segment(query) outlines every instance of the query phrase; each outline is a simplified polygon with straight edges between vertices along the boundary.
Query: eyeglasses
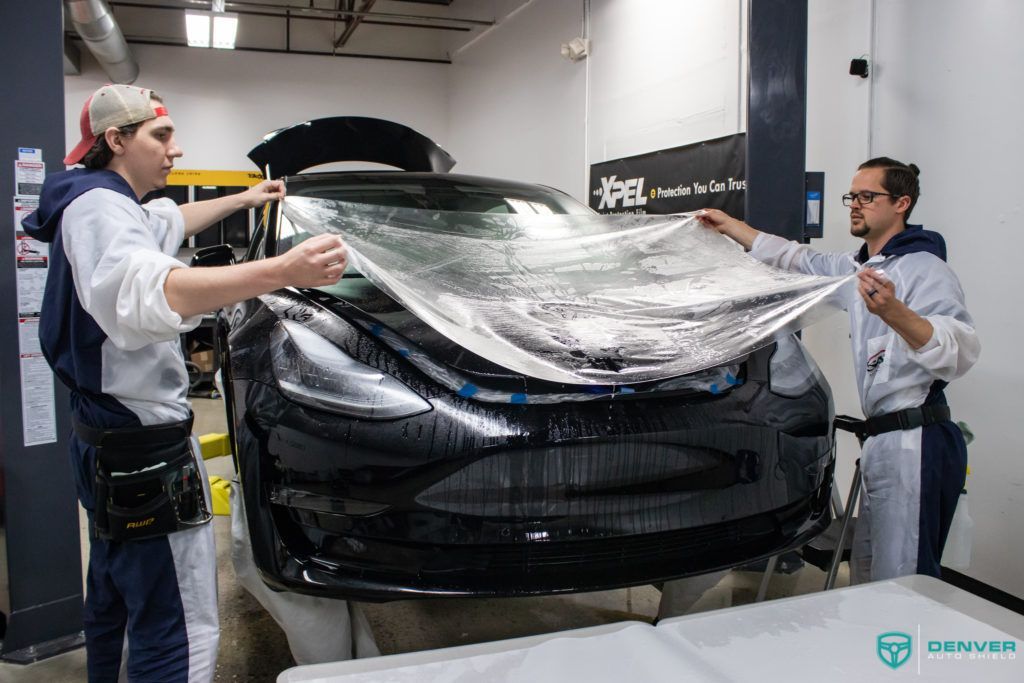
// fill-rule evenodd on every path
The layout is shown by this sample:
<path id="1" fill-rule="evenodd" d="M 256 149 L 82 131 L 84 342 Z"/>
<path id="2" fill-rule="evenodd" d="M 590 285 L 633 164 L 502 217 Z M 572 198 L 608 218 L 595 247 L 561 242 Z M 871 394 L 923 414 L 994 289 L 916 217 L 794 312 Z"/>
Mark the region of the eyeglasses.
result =
<path id="1" fill-rule="evenodd" d="M 863 206 L 872 203 L 877 196 L 887 196 L 891 197 L 896 196 L 889 193 L 869 191 L 862 191 L 855 193 L 842 195 L 842 202 L 845 207 L 850 207 L 855 199 Z"/>

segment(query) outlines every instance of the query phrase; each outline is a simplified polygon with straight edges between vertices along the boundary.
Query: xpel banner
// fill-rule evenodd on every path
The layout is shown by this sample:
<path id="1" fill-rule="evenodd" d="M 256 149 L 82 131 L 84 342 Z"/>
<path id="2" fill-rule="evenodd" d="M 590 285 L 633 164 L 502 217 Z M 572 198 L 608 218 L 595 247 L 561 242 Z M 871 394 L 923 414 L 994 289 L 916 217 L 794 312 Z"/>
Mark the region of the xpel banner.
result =
<path id="1" fill-rule="evenodd" d="M 590 207 L 603 214 L 625 213 L 656 214 L 680 213 L 715 207 L 741 220 L 744 216 L 745 168 L 745 134 L 741 133 L 698 143 L 591 165 L 590 172 Z"/>

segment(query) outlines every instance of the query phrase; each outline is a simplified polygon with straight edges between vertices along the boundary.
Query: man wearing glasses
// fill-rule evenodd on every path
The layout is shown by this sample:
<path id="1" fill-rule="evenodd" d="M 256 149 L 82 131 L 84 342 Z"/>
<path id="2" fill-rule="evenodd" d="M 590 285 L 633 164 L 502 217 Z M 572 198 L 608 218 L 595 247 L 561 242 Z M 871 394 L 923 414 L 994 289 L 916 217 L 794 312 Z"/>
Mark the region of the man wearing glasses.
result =
<path id="1" fill-rule="evenodd" d="M 842 203 L 850 209 L 850 233 L 865 242 L 853 253 L 818 253 L 808 246 L 761 232 L 717 210 L 708 210 L 699 220 L 743 245 L 757 259 L 780 268 L 816 275 L 835 276 L 857 273 L 859 280 L 845 291 L 845 307 L 850 315 L 853 355 L 865 422 L 861 462 L 863 490 L 854 540 L 851 576 L 853 582 L 887 579 L 917 573 L 939 577 L 942 551 L 966 473 L 966 448 L 962 432 L 951 420 L 943 389 L 973 366 L 981 349 L 958 279 L 946 262 L 946 246 L 940 234 L 906 223 L 919 197 L 918 168 L 883 156 L 861 164 Z"/>

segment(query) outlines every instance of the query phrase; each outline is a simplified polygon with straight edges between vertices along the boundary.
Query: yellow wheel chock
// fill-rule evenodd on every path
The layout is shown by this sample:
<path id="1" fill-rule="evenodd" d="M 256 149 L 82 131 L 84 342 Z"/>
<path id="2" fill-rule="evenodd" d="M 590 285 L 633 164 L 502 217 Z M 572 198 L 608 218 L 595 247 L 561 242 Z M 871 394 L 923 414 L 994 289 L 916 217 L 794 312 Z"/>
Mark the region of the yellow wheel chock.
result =
<path id="1" fill-rule="evenodd" d="M 217 457 L 231 454 L 231 448 L 228 433 L 210 433 L 198 437 L 202 458 L 206 460 Z"/>
<path id="2" fill-rule="evenodd" d="M 230 511 L 229 499 L 230 497 L 230 482 L 218 476 L 209 476 L 212 502 L 212 511 L 214 515 L 230 516 Z"/>

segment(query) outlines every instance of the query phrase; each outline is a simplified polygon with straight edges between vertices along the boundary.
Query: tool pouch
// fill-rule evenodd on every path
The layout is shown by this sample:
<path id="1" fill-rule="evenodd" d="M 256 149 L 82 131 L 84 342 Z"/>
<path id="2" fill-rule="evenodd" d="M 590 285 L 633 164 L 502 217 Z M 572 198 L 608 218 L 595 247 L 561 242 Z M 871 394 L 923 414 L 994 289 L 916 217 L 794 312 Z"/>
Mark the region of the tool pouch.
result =
<path id="1" fill-rule="evenodd" d="M 207 508 L 201 472 L 192 446 L 191 417 L 185 421 L 167 425 L 101 430 L 75 423 L 78 437 L 96 448 L 95 508 L 93 519 L 94 534 L 103 540 L 128 541 L 162 536 L 208 523 L 213 518 Z"/>

